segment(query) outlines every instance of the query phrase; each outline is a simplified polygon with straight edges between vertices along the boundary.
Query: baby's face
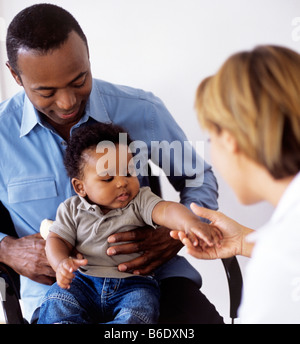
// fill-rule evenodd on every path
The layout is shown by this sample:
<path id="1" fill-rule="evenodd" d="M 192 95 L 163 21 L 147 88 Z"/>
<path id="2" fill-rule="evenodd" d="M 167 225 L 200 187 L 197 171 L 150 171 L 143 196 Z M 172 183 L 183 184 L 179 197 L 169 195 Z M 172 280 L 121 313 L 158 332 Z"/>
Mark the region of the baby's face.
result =
<path id="1" fill-rule="evenodd" d="M 84 176 L 82 180 L 85 195 L 81 195 L 89 200 L 90 203 L 99 205 L 104 213 L 106 213 L 111 210 L 125 207 L 137 194 L 140 187 L 138 179 L 133 172 L 132 166 L 132 154 L 128 152 L 128 147 L 121 145 L 115 145 L 115 149 L 109 149 L 102 153 L 97 153 L 95 148 L 86 152 L 88 154 L 83 172 Z"/>

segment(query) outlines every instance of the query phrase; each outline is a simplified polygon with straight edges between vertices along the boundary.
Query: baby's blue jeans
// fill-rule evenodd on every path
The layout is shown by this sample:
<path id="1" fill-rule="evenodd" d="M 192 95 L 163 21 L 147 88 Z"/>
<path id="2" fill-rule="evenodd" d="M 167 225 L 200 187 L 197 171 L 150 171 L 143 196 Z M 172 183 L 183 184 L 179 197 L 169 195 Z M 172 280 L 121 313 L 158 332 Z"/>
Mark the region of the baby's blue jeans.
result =
<path id="1" fill-rule="evenodd" d="M 130 277 L 121 279 L 93 277 L 76 272 L 76 276 L 72 281 L 70 289 L 62 289 L 55 283 L 46 294 L 44 298 L 40 309 L 39 324 L 51 324 L 55 323 L 68 324 L 86 324 L 97 323 L 120 324 L 150 324 L 157 323 L 159 315 L 159 288 L 158 283 L 153 277 Z"/>

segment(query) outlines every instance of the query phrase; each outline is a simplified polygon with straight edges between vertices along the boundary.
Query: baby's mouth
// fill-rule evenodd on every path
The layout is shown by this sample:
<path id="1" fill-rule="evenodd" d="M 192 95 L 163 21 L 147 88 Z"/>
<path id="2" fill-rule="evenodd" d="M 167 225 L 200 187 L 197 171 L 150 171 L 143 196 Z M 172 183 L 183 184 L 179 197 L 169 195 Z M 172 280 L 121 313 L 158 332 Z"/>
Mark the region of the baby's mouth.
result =
<path id="1" fill-rule="evenodd" d="M 117 200 L 123 202 L 128 200 L 130 196 L 129 193 L 125 192 L 121 194 L 117 197 Z"/>

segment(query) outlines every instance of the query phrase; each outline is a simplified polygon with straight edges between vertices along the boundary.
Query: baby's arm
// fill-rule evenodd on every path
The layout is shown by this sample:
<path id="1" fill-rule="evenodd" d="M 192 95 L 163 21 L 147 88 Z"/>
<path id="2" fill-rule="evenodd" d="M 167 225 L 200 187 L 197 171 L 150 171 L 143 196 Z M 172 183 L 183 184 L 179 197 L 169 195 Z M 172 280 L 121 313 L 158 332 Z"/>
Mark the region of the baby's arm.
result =
<path id="1" fill-rule="evenodd" d="M 162 201 L 157 204 L 154 208 L 152 214 L 152 218 L 155 223 L 159 225 L 167 227 L 171 229 L 185 232 L 195 246 L 199 244 L 197 238 L 204 241 L 207 245 L 212 246 L 215 244 L 219 245 L 222 238 L 221 232 L 217 229 L 203 222 L 195 215 L 191 211 L 181 204 L 173 202 L 166 201 Z"/>
<path id="2" fill-rule="evenodd" d="M 50 232 L 47 238 L 46 243 L 46 254 L 50 264 L 56 272 L 56 277 L 58 285 L 62 288 L 67 289 L 69 288 L 73 278 L 75 277 L 73 273 L 75 271 L 81 266 L 87 265 L 87 260 L 80 254 L 77 255 L 77 258 L 70 257 L 73 250 L 73 246 L 57 234 Z"/>

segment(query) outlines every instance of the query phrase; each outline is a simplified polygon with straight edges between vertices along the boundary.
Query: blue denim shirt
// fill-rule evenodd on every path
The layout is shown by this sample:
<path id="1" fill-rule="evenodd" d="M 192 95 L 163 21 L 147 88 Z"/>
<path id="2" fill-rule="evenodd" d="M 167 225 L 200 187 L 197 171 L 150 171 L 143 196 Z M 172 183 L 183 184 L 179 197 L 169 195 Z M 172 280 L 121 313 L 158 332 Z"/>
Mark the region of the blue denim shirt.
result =
<path id="1" fill-rule="evenodd" d="M 40 224 L 43 219 L 55 219 L 57 209 L 60 203 L 75 194 L 64 168 L 63 161 L 66 143 L 54 130 L 49 124 L 43 121 L 23 91 L 10 99 L 0 104 L 0 145 L 1 149 L 0 170 L 0 200 L 9 211 L 17 233 L 19 237 L 27 236 L 39 232 Z M 147 143 L 148 152 L 143 152 L 151 159 L 151 141 L 183 142 L 188 140 L 174 120 L 160 99 L 150 93 L 128 87 L 114 85 L 94 78 L 92 91 L 89 98 L 84 116 L 71 130 L 71 134 L 75 128 L 96 121 L 121 125 L 127 130 L 133 140 L 140 140 Z M 185 187 L 186 175 L 178 176 L 171 175 L 169 179 L 176 190 L 180 192 L 181 202 L 187 206 L 193 201 L 199 204 L 217 210 L 217 183 L 210 166 L 197 156 L 204 169 L 197 174 L 200 181 L 201 186 L 193 187 Z M 29 320 L 49 287 L 35 282 L 21 276 L 21 294 L 25 308 L 25 317 Z M 185 259 L 177 257 L 157 271 L 159 277 L 183 276 L 194 279 L 200 286 L 201 282 L 201 276 L 189 265 Z M 148 185 L 147 177 L 143 177 L 139 179 L 142 186 Z M 0 241 L 6 236 L 4 227 L 0 234 Z M 156 163 L 161 165 L 166 157 L 162 156 Z M 171 172 L 173 171 L 174 159 L 170 158 Z"/>

